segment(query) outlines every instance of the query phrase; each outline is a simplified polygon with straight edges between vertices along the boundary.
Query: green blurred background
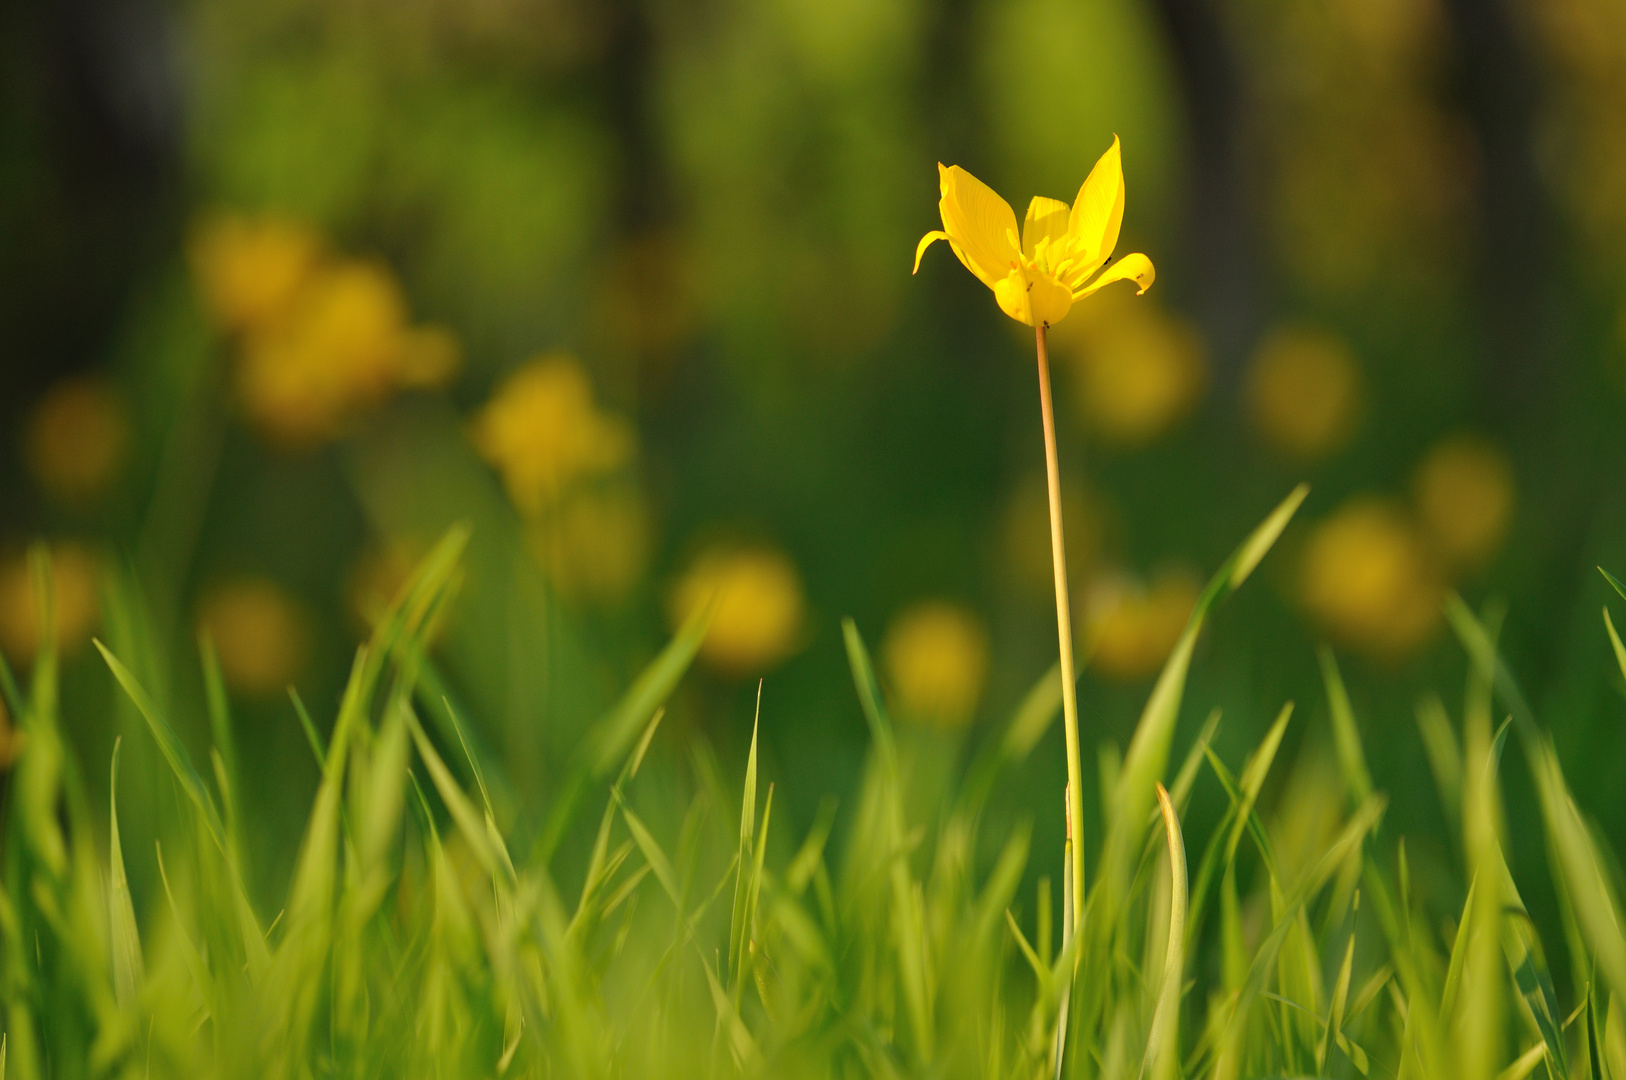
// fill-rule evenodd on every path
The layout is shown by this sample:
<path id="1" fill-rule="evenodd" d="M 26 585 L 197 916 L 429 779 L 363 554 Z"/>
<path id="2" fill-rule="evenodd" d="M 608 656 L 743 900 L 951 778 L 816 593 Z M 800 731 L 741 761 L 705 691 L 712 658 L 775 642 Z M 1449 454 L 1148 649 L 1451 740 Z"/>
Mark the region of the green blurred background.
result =
<path id="1" fill-rule="evenodd" d="M 1465 665 L 1438 612 L 1445 591 L 1506 603 L 1505 646 L 1585 805 L 1617 844 L 1626 836 L 1626 709 L 1598 621 L 1607 590 L 1594 565 L 1626 572 L 1626 14 L 1615 0 L 752 0 L 328 0 L 21 0 L 0 16 L 0 648 L 26 670 L 41 633 L 21 565 L 30 539 L 55 545 L 69 713 L 84 768 L 100 777 L 116 734 L 135 730 L 88 638 L 139 649 L 199 748 L 206 738 L 194 634 L 207 629 L 231 685 L 264 888 L 280 881 L 317 775 L 284 687 L 295 685 L 323 728 L 368 618 L 444 528 L 473 523 L 466 579 L 435 654 L 454 696 L 507 775 L 521 832 L 557 782 L 579 734 L 652 655 L 696 598 L 720 589 L 718 624 L 660 739 L 679 754 L 704 740 L 732 768 L 742 762 L 760 676 L 765 764 L 798 836 L 825 795 L 852 791 L 867 742 L 839 639 L 848 614 L 875 647 L 927 801 L 1055 660 L 1032 340 L 940 249 L 910 278 L 913 243 L 936 224 L 936 162 L 965 165 L 1022 209 L 1032 193 L 1068 199 L 1116 132 L 1123 140 L 1128 202 L 1122 251 L 1148 252 L 1160 273 L 1147 296 L 1102 293 L 1054 332 L 1062 468 L 1085 671 L 1080 695 L 1086 748 L 1123 743 L 1201 580 L 1296 481 L 1314 485 L 1299 522 L 1201 644 L 1181 732 L 1221 705 L 1220 754 L 1236 764 L 1287 698 L 1301 704 L 1288 744 L 1302 778 L 1332 767 L 1316 646 L 1336 646 L 1395 825 L 1424 853 L 1452 848 L 1413 711 L 1429 691 L 1457 710 Z M 1052 729 L 994 812 L 1038 815 L 1038 850 L 1059 850 L 1063 753 Z M 1531 840 L 1523 770 L 1510 771 L 1515 860 Z M 1220 794 L 1200 788 L 1194 814 L 1212 813 Z"/>

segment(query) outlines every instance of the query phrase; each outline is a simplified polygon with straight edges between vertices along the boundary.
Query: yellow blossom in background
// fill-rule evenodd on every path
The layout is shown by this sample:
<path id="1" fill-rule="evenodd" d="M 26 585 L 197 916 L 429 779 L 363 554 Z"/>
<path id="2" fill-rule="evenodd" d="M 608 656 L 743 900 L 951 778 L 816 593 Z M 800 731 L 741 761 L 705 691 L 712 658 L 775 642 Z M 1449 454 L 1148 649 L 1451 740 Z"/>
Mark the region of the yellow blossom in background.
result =
<path id="1" fill-rule="evenodd" d="M 919 601 L 893 618 L 882 641 L 881 659 L 901 717 L 950 730 L 962 728 L 972 720 L 986 683 L 989 655 L 988 634 L 976 616 L 960 605 L 938 600 Z"/>
<path id="2" fill-rule="evenodd" d="M 60 655 L 71 655 L 87 642 L 100 616 L 99 579 L 101 567 L 96 556 L 84 546 L 72 541 L 51 544 L 49 550 L 55 621 L 55 644 Z M 18 552 L 0 561 L 0 650 L 17 665 L 30 665 L 38 652 L 43 636 L 43 619 L 26 552 Z"/>
<path id="3" fill-rule="evenodd" d="M 1131 254 L 1106 267 L 1119 236 L 1125 203 L 1120 147 L 1117 137 L 1084 182 L 1073 204 L 1036 195 L 1030 203 L 1019 237 L 1014 212 L 1004 199 L 959 166 L 939 166 L 941 231 L 928 232 L 917 245 L 915 271 L 926 249 L 937 240 L 946 240 L 963 265 L 992 290 L 1001 309 L 1012 318 L 1031 326 L 1050 326 L 1063 320 L 1074 302 L 1117 280 L 1133 280 L 1142 294 L 1154 282 L 1155 270 L 1145 254 Z"/>
<path id="4" fill-rule="evenodd" d="M 32 476 L 46 494 L 62 504 L 81 505 L 89 503 L 106 494 L 119 477 L 129 450 L 130 426 L 125 400 L 116 388 L 103 377 L 79 376 L 61 380 L 47 390 L 28 420 L 23 458 Z"/>
<path id="5" fill-rule="evenodd" d="M 345 606 L 355 628 L 365 633 L 371 632 L 407 581 L 425 552 L 423 545 L 397 538 L 392 538 L 369 547 L 359 556 L 347 575 L 344 588 Z"/>
<path id="6" fill-rule="evenodd" d="M 731 677 L 759 676 L 799 649 L 806 615 L 803 587 L 795 566 L 783 552 L 767 547 L 726 548 L 716 546 L 701 553 L 678 581 L 670 597 L 669 611 L 674 627 L 706 603 L 713 603 L 711 626 L 699 654 L 716 671 Z"/>
<path id="7" fill-rule="evenodd" d="M 1147 585 L 1131 574 L 1120 572 L 1103 575 L 1088 583 L 1080 606 L 1083 612 L 1085 648 L 1093 668 L 1109 680 L 1124 681 L 1140 680 L 1159 670 L 1181 635 L 1199 595 L 1200 583 L 1189 571 L 1177 569 L 1161 572 Z"/>
<path id="8" fill-rule="evenodd" d="M 240 331 L 262 326 L 278 318 L 294 299 L 323 256 L 323 241 L 316 231 L 304 223 L 276 217 L 255 218 L 224 212 L 203 217 L 193 229 L 189 249 L 194 275 L 207 308 L 218 323 L 229 330 Z"/>
<path id="9" fill-rule="evenodd" d="M 1441 558 L 1453 568 L 1472 571 L 1482 568 L 1493 558 L 1503 542 L 1512 517 L 1515 495 L 1512 467 L 1505 454 L 1490 442 L 1471 435 L 1457 435 L 1441 440 L 1428 451 L 1415 476 L 1414 496 L 1420 523 L 1429 542 Z"/>
<path id="10" fill-rule="evenodd" d="M 1362 412 L 1362 379 L 1359 363 L 1345 342 L 1330 333 L 1303 327 L 1282 327 L 1269 334 L 1253 356 L 1246 374 L 1245 396 L 1250 420 L 1266 442 L 1279 451 L 1307 458 L 1321 457 L 1342 447 L 1356 430 Z"/>
<path id="11" fill-rule="evenodd" d="M 442 381 L 456 369 L 455 345 L 443 331 L 409 331 L 404 297 L 393 274 L 382 263 L 346 259 L 327 266 L 311 277 L 283 318 L 244 340 L 238 370 L 238 390 L 252 422 L 276 442 L 294 446 L 313 444 L 336 436 L 356 413 L 379 403 L 403 385 L 424 385 L 426 372 Z"/>
<path id="12" fill-rule="evenodd" d="M 626 420 L 598 409 L 588 375 L 577 359 L 559 351 L 531 360 L 507 377 L 472 423 L 472 438 L 477 449 L 500 473 L 513 502 L 525 515 L 535 515 L 554 502 L 576 481 L 618 470 L 630 462 L 634 447 L 633 431 Z"/>
<path id="13" fill-rule="evenodd" d="M 26 742 L 26 735 L 13 724 L 3 700 L 0 700 L 0 772 L 8 771 L 21 752 Z"/>
<path id="14" fill-rule="evenodd" d="M 1035 598 L 1048 600 L 1053 597 L 1051 537 L 1046 482 L 1043 474 L 1027 477 L 1018 487 L 1006 507 L 1002 524 L 1003 566 L 1010 571 L 1023 591 Z M 1085 574 L 1098 559 L 1107 539 L 1108 515 L 1098 498 L 1076 483 L 1064 481 L 1060 490 L 1067 563 L 1074 573 Z"/>
<path id="15" fill-rule="evenodd" d="M 1304 548 L 1300 568 L 1300 595 L 1305 608 L 1327 633 L 1345 645 L 1382 659 L 1398 659 L 1414 652 L 1427 642 L 1439 619 L 1444 590 L 1419 532 L 1399 507 L 1388 501 L 1370 497 L 1353 497 L 1313 529 Z"/>
<path id="16" fill-rule="evenodd" d="M 266 579 L 249 577 L 216 585 L 200 599 L 197 609 L 197 624 L 212 640 L 227 687 L 246 696 L 267 697 L 283 693 L 304 668 L 310 650 L 310 630 L 304 609 L 280 587 Z"/>
<path id="17" fill-rule="evenodd" d="M 219 215 L 203 220 L 192 239 L 192 260 L 199 291 L 220 325 L 234 334 L 236 389 L 251 423 L 272 442 L 287 447 L 309 446 L 339 436 L 355 417 L 403 388 L 443 386 L 453 377 L 462 359 L 457 341 L 443 327 L 412 326 L 401 286 L 390 268 L 377 261 L 333 256 L 326 252 L 319 236 L 308 226 L 279 219 Z"/>
<path id="18" fill-rule="evenodd" d="M 1201 336 L 1190 323 L 1145 304 L 1121 304 L 1088 330 L 1076 357 L 1078 403 L 1093 432 L 1106 442 L 1137 447 L 1157 439 L 1191 411 L 1201 398 L 1207 375 L 1207 353 Z"/>
<path id="19" fill-rule="evenodd" d="M 645 501 L 632 485 L 621 484 L 578 491 L 531 526 L 531 537 L 551 581 L 561 594 L 574 602 L 613 606 L 625 601 L 645 573 L 651 544 L 651 525 Z"/>

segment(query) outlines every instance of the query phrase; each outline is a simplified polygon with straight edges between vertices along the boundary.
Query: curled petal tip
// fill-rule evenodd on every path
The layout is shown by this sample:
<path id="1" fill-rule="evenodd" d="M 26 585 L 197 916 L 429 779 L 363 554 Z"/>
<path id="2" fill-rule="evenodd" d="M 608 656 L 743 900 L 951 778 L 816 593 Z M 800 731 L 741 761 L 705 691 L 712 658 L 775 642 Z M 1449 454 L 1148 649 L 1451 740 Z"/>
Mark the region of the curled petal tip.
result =
<path id="1" fill-rule="evenodd" d="M 922 237 L 917 246 L 912 274 L 917 273 L 925 250 L 934 242 L 938 240 L 949 240 L 948 234 L 939 230 L 933 230 Z"/>

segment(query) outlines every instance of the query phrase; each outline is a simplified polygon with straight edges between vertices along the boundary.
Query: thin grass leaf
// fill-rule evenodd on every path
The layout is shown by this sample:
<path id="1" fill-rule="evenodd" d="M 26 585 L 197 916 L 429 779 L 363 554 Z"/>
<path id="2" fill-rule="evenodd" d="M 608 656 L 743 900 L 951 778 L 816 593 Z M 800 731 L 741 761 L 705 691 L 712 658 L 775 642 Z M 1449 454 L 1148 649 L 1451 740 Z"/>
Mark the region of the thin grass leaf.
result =
<path id="1" fill-rule="evenodd" d="M 1177 814 L 1167 791 L 1160 784 L 1155 788 L 1167 835 L 1171 884 L 1166 956 L 1141 1074 L 1153 1080 L 1168 1080 L 1178 1075 L 1179 1064 L 1178 1025 L 1180 999 L 1183 987 L 1185 928 L 1187 912 L 1187 884 L 1185 850 Z"/>
<path id="2" fill-rule="evenodd" d="M 1606 606 L 1603 610 L 1603 616 L 1606 628 L 1618 666 L 1626 678 L 1626 646 L 1622 642 L 1613 624 L 1609 611 Z"/>
<path id="3" fill-rule="evenodd" d="M 751 876 L 757 790 L 758 735 L 759 731 L 762 685 L 759 679 L 751 742 L 747 759 L 741 808 L 735 890 L 731 909 L 728 967 L 731 983 L 736 992 L 744 962 L 747 896 L 752 886 Z"/>
<path id="4" fill-rule="evenodd" d="M 289 685 L 288 693 L 305 736 L 319 767 L 325 770 L 327 751 L 312 719 L 296 688 Z"/>
<path id="5" fill-rule="evenodd" d="M 681 911 L 683 906 L 681 889 L 678 877 L 670 861 L 641 819 L 628 807 L 622 804 L 621 814 L 646 861 L 674 905 Z"/>
<path id="6" fill-rule="evenodd" d="M 1349 697 L 1333 652 L 1329 646 L 1323 645 L 1319 651 L 1319 660 L 1327 693 L 1339 764 L 1349 791 L 1352 805 L 1361 805 L 1372 793 L 1373 787 Z"/>
<path id="7" fill-rule="evenodd" d="M 533 849 L 533 860 L 542 864 L 549 862 L 574 818 L 576 808 L 590 780 L 607 775 L 670 695 L 688 669 L 705 638 L 710 625 L 712 605 L 707 604 L 693 612 L 666 647 L 639 676 L 619 701 L 587 730 L 579 750 L 578 761 L 552 805 Z"/>
<path id="8" fill-rule="evenodd" d="M 122 738 L 115 738 L 110 775 L 110 824 L 109 887 L 110 945 L 113 962 L 114 985 L 120 1007 L 128 1011 L 133 1008 L 145 978 L 141 946 L 121 846 L 117 804 L 118 761 Z"/>
<path id="9" fill-rule="evenodd" d="M 1598 570 L 1621 597 L 1626 600 L 1626 586 L 1618 579 L 1600 566 Z"/>
<path id="10" fill-rule="evenodd" d="M 1462 766 L 1461 751 L 1444 705 L 1437 696 L 1430 694 L 1419 700 L 1416 710 L 1416 718 L 1424 746 L 1445 812 L 1453 825 L 1460 824 L 1462 788 Z"/>
<path id="11" fill-rule="evenodd" d="M 224 853 L 227 845 L 225 830 L 218 811 L 184 747 L 172 729 L 159 713 L 155 704 L 123 664 L 98 640 L 92 640 L 116 679 L 145 719 L 160 749 L 184 791 L 197 810 L 201 820 L 218 847 Z"/>

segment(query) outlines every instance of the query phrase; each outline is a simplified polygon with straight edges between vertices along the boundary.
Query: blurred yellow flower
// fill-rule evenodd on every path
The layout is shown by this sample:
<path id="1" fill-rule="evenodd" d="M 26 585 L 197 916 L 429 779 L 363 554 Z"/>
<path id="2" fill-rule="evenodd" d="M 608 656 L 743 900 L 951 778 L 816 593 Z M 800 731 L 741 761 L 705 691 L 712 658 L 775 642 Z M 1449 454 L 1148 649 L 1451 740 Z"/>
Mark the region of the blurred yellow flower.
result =
<path id="1" fill-rule="evenodd" d="M 49 548 L 55 621 L 55 644 L 60 655 L 71 655 L 86 643 L 100 616 L 99 582 L 100 570 L 98 558 L 87 548 L 75 542 L 52 543 Z M 39 607 L 26 553 L 19 552 L 0 562 L 0 650 L 19 665 L 31 664 L 37 653 L 43 636 L 43 614 Z"/>
<path id="2" fill-rule="evenodd" d="M 12 722 L 3 700 L 0 700 L 0 772 L 8 771 L 21 752 L 26 741 L 26 734 L 15 726 Z"/>
<path id="3" fill-rule="evenodd" d="M 624 602 L 646 569 L 651 539 L 649 515 L 644 500 L 632 485 L 619 484 L 604 488 L 583 489 L 571 495 L 556 509 L 533 524 L 531 534 L 549 577 L 559 592 L 572 601 L 611 606 Z"/>
<path id="4" fill-rule="evenodd" d="M 882 644 L 882 660 L 901 718 L 952 730 L 964 727 L 974 716 L 986 682 L 989 649 L 987 632 L 974 614 L 959 605 L 939 600 L 920 601 L 894 617 L 887 629 Z"/>
<path id="5" fill-rule="evenodd" d="M 947 240 L 961 263 L 993 291 L 1000 308 L 1012 318 L 1031 326 L 1050 326 L 1063 320 L 1074 302 L 1117 280 L 1133 280 L 1143 294 L 1156 277 L 1151 261 L 1144 254 L 1129 254 L 1101 272 L 1117 243 L 1126 199 L 1117 137 L 1084 182 L 1073 205 L 1041 196 L 1031 200 L 1019 238 L 1014 213 L 1007 202 L 961 167 L 939 167 L 943 231 L 928 232 L 917 245 L 915 271 L 926 249 L 936 240 Z"/>
<path id="6" fill-rule="evenodd" d="M 1118 681 L 1134 681 L 1150 675 L 1161 667 L 1183 631 L 1199 595 L 1200 583 L 1188 570 L 1176 569 L 1159 573 L 1148 586 L 1126 572 L 1109 573 L 1093 580 L 1086 588 L 1081 606 L 1084 616 L 1086 650 L 1092 667 L 1106 678 Z"/>
<path id="7" fill-rule="evenodd" d="M 699 654 L 712 668 L 730 677 L 758 675 L 778 664 L 799 648 L 806 614 L 802 583 L 793 562 L 779 550 L 763 547 L 713 547 L 701 553 L 679 580 L 671 595 L 669 614 L 675 626 L 706 603 L 714 603 L 711 626 Z"/>
<path id="8" fill-rule="evenodd" d="M 1261 436 L 1275 449 L 1303 457 L 1320 457 L 1340 448 L 1356 430 L 1361 414 L 1362 382 L 1358 361 L 1345 342 L 1330 334 L 1305 327 L 1282 327 L 1269 334 L 1253 356 L 1246 375 L 1245 395 L 1250 417 Z"/>
<path id="9" fill-rule="evenodd" d="M 310 649 L 310 634 L 307 617 L 301 606 L 277 585 L 267 579 L 247 577 L 216 585 L 200 599 L 197 610 L 197 625 L 211 637 L 226 685 L 246 696 L 265 697 L 280 694 L 302 671 Z"/>
<path id="10" fill-rule="evenodd" d="M 1511 465 L 1504 453 L 1488 441 L 1471 435 L 1457 435 L 1441 440 L 1427 453 L 1416 474 L 1414 493 L 1418 514 L 1425 535 L 1439 556 L 1452 568 L 1471 571 L 1482 568 L 1494 557 L 1506 535 L 1514 507 L 1515 489 Z"/>
<path id="11" fill-rule="evenodd" d="M 399 283 L 388 267 L 374 260 L 331 257 L 316 232 L 306 225 L 270 217 L 255 219 L 223 214 L 204 219 L 193 233 L 192 258 L 198 287 L 218 323 L 235 334 L 237 390 L 251 422 L 272 442 L 289 447 L 309 446 L 338 436 L 355 416 L 403 388 L 442 386 L 455 374 L 461 359 L 458 343 L 443 327 L 409 325 L 409 312 Z"/>
<path id="12" fill-rule="evenodd" d="M 1207 353 L 1202 339 L 1194 325 L 1144 304 L 1125 304 L 1089 330 L 1078 352 L 1078 402 L 1093 431 L 1105 441 L 1120 445 L 1140 446 L 1156 439 L 1189 413 L 1200 399 L 1207 375 Z"/>
<path id="13" fill-rule="evenodd" d="M 323 242 L 316 231 L 304 223 L 276 217 L 251 218 L 240 214 L 220 212 L 201 218 L 193 229 L 189 250 L 195 278 L 210 313 L 221 326 L 237 332 L 263 326 L 282 315 L 315 270 L 323 254 Z"/>
<path id="14" fill-rule="evenodd" d="M 358 260 L 346 260 L 324 268 L 309 280 L 283 318 L 245 340 L 238 368 L 238 388 L 249 416 L 261 430 L 279 444 L 294 446 L 313 444 L 338 435 L 357 411 L 381 402 L 397 385 L 406 319 L 405 303 L 393 275 L 382 265 Z"/>
<path id="15" fill-rule="evenodd" d="M 54 384 L 38 402 L 28 423 L 24 455 L 27 466 L 42 490 L 59 503 L 86 504 L 107 493 L 120 474 L 129 448 L 130 426 L 124 399 L 112 384 L 96 375 L 66 378 Z"/>
<path id="16" fill-rule="evenodd" d="M 1044 475 L 1026 477 L 1018 486 L 1006 508 L 1002 527 L 1003 565 L 1010 570 L 1019 586 L 1035 599 L 1053 599 L 1052 557 L 1048 499 Z M 1060 491 L 1067 564 L 1074 572 L 1087 575 L 1091 566 L 1099 559 L 1108 531 L 1107 513 L 1096 497 L 1077 484 L 1064 482 Z"/>
<path id="17" fill-rule="evenodd" d="M 350 569 L 345 581 L 344 594 L 347 611 L 356 629 L 366 633 L 373 629 L 406 583 L 425 552 L 423 545 L 399 538 L 392 538 L 365 549 Z"/>
<path id="18" fill-rule="evenodd" d="M 571 485 L 582 479 L 619 470 L 630 461 L 634 447 L 633 431 L 624 419 L 598 410 L 587 374 L 576 358 L 558 351 L 532 360 L 510 375 L 473 421 L 472 438 L 478 450 L 500 472 L 513 502 L 524 513 L 533 516 L 557 501 Z"/>
<path id="19" fill-rule="evenodd" d="M 1437 572 L 1430 562 L 1423 539 L 1398 506 L 1374 497 L 1354 497 L 1314 528 L 1303 551 L 1300 572 L 1301 598 L 1307 610 L 1330 635 L 1346 645 L 1382 659 L 1397 659 L 1414 652 L 1426 642 L 1438 622 L 1444 591 Z"/>

